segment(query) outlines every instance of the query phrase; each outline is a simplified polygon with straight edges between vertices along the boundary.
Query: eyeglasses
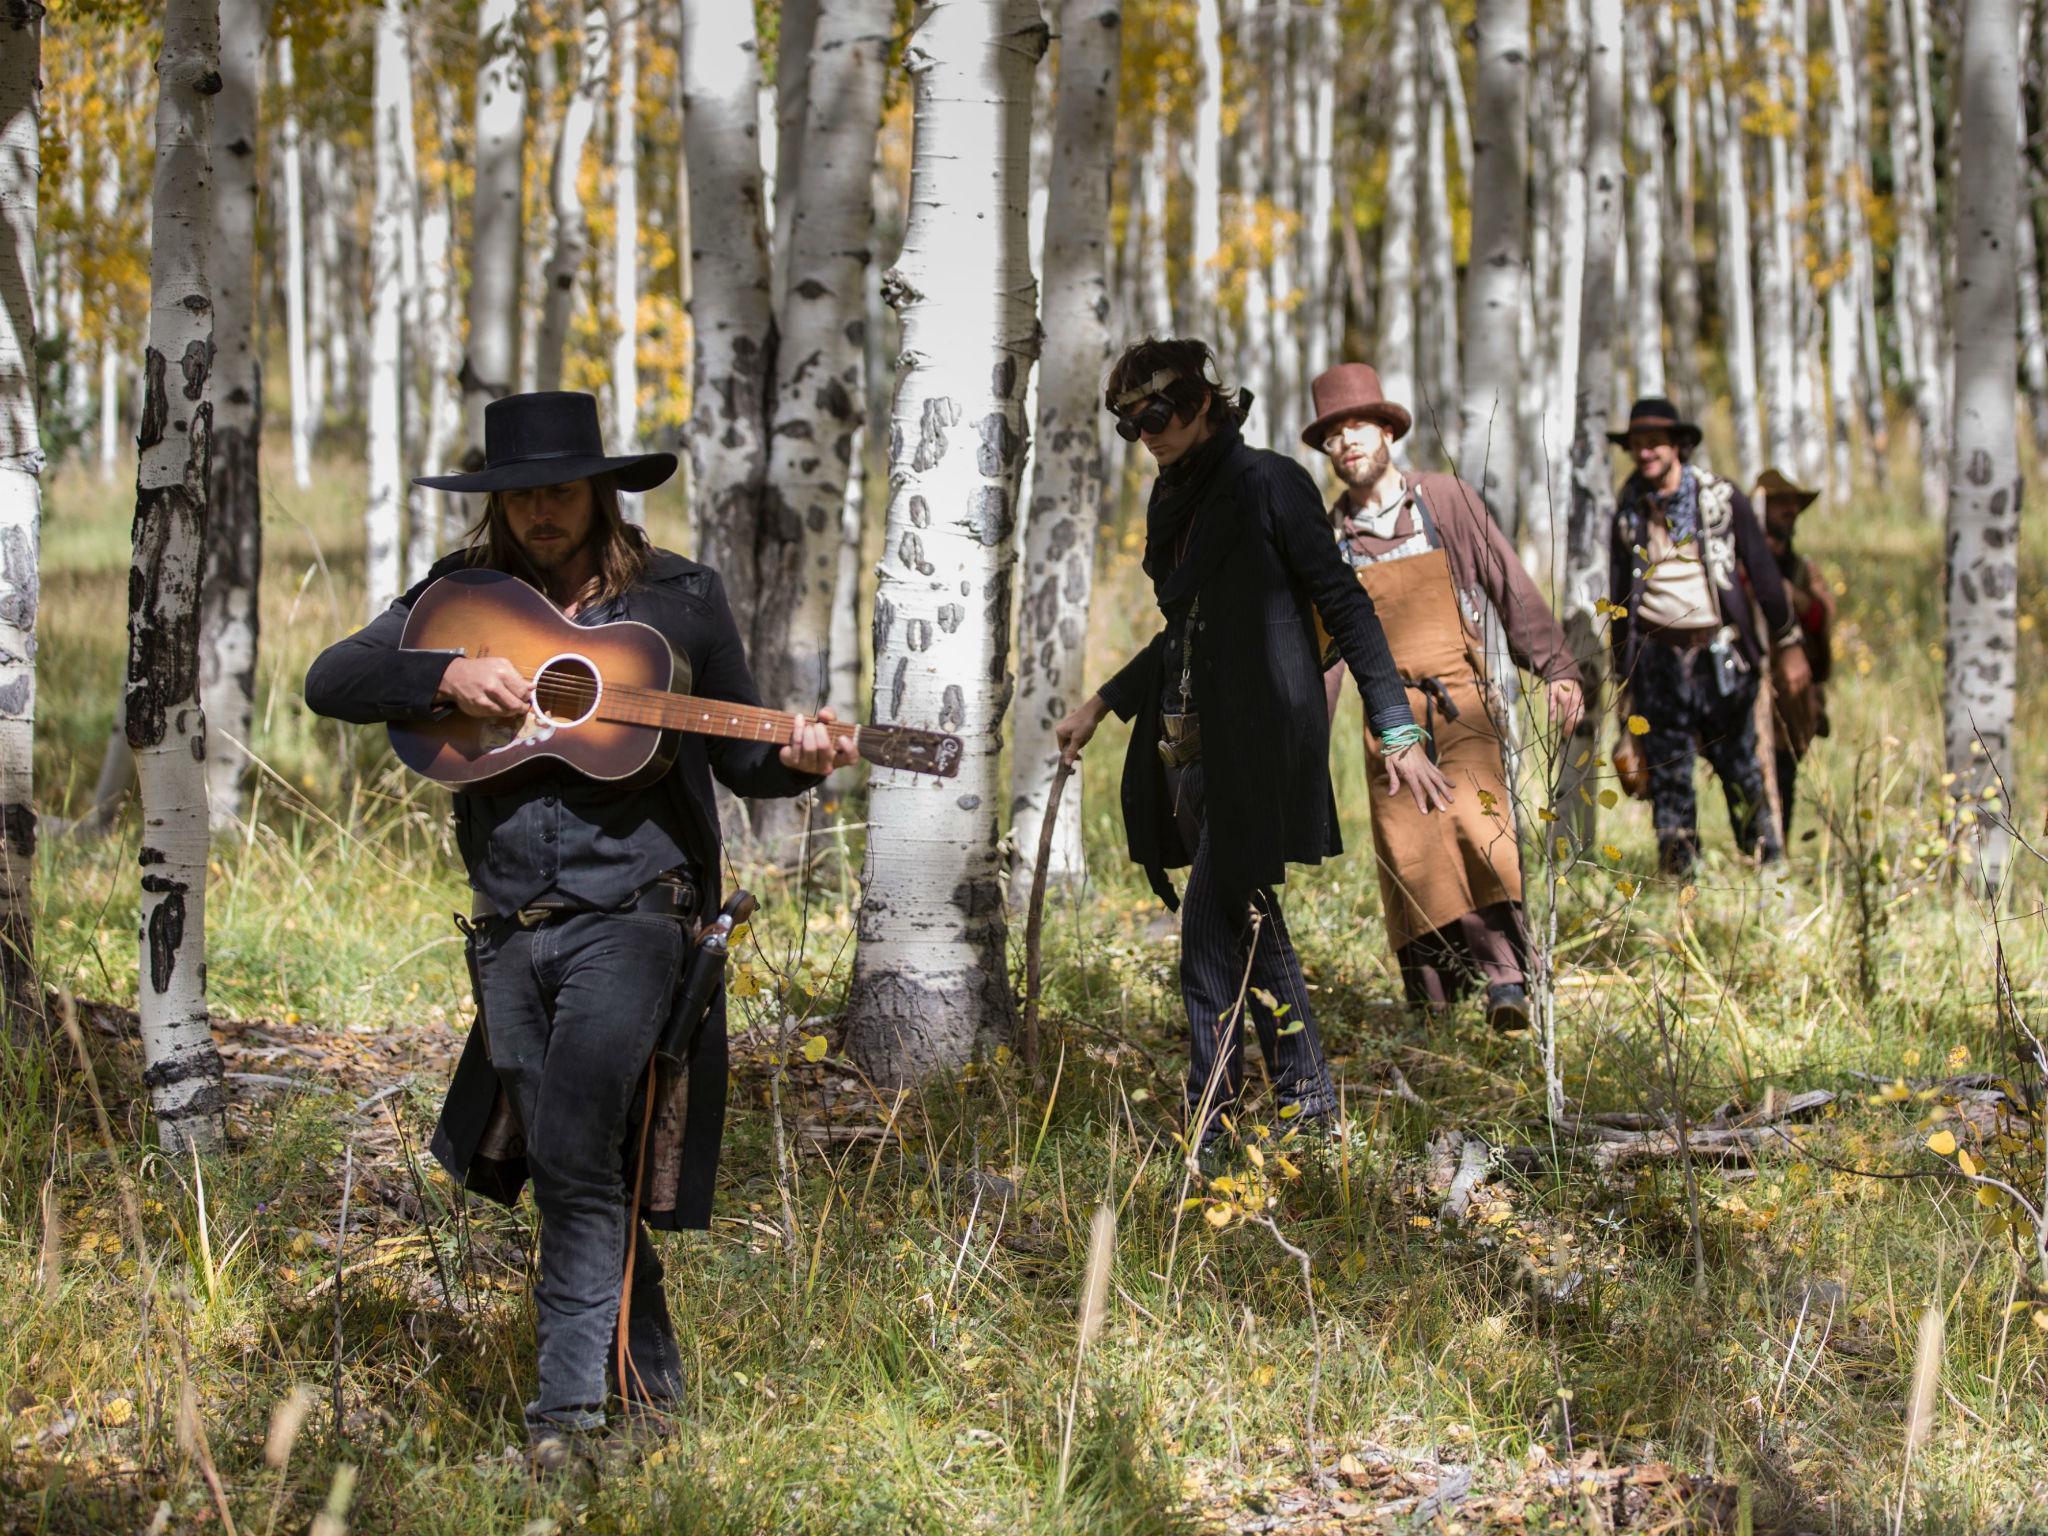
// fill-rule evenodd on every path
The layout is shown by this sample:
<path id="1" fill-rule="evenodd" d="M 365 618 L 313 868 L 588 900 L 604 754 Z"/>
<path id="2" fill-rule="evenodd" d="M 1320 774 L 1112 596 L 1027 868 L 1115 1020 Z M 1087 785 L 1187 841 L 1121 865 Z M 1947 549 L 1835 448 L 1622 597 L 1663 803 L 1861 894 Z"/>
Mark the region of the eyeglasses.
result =
<path id="1" fill-rule="evenodd" d="M 1172 403 L 1163 397 L 1154 396 L 1145 400 L 1137 410 L 1128 414 L 1122 411 L 1115 412 L 1116 423 L 1115 430 L 1125 442 L 1136 442 L 1143 434 L 1157 434 L 1166 430 L 1177 417 L 1178 413 Z"/>

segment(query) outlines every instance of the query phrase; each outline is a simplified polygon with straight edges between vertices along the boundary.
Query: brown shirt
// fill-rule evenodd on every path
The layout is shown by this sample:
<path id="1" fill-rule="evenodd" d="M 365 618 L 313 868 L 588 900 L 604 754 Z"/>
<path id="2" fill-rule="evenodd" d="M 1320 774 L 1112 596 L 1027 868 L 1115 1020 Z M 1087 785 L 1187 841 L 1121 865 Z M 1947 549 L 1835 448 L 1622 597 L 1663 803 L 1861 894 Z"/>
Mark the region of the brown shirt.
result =
<path id="1" fill-rule="evenodd" d="M 1434 521 L 1461 597 L 1460 612 L 1475 641 L 1481 638 L 1473 615 L 1483 609 L 1473 598 L 1482 594 L 1499 616 L 1512 657 L 1521 668 L 1549 682 L 1581 680 L 1563 631 L 1515 552 L 1486 509 L 1477 491 L 1453 475 L 1403 473 L 1411 499 L 1403 506 L 1391 538 L 1361 534 L 1355 542 L 1367 558 L 1380 558 L 1412 539 L 1420 527 L 1412 497 L 1419 492 Z M 1340 521 L 1354 506 L 1347 490 L 1333 509 Z"/>

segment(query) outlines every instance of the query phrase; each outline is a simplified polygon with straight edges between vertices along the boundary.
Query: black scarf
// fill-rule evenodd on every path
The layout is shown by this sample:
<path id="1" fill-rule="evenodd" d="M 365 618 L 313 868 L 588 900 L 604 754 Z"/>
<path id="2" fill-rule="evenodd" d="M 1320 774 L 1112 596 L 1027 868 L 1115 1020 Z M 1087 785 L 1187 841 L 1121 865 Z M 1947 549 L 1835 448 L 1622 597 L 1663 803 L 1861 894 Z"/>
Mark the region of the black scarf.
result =
<path id="1" fill-rule="evenodd" d="M 1158 473 L 1150 494 L 1142 569 L 1151 579 L 1162 609 L 1170 604 L 1166 587 L 1187 553 L 1185 546 L 1195 513 L 1205 498 L 1211 474 L 1242 441 L 1236 421 L 1227 421 L 1187 454 Z"/>

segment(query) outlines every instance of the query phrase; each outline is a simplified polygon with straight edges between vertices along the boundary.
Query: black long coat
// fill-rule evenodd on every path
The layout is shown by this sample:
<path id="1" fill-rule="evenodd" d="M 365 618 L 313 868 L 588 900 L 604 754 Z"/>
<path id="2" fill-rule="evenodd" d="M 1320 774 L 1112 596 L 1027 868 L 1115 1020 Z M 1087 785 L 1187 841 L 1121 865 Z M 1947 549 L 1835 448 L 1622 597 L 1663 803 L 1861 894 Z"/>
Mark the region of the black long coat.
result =
<path id="1" fill-rule="evenodd" d="M 1206 816 L 1215 876 L 1226 890 L 1281 884 L 1287 863 L 1315 863 L 1342 851 L 1328 763 L 1329 721 L 1315 628 L 1318 613 L 1355 678 L 1376 731 L 1413 722 L 1406 695 L 1370 599 L 1336 551 L 1319 489 L 1304 468 L 1282 454 L 1238 444 L 1218 463 L 1193 522 L 1182 581 L 1200 595 L 1192 643 L 1191 696 L 1201 720 Z M 1120 719 L 1136 721 L 1123 771 L 1122 800 L 1129 851 L 1170 909 L 1178 904 L 1164 871 L 1193 861 L 1177 827 L 1158 750 L 1167 632 L 1164 628 L 1099 691 Z"/>

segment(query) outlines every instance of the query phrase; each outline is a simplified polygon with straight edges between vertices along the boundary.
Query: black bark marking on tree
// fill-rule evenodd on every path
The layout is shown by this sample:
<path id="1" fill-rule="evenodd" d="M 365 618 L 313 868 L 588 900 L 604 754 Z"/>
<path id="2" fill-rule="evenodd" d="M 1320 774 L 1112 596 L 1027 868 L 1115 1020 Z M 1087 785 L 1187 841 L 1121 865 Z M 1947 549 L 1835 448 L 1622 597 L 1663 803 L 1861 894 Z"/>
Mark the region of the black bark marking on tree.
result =
<path id="1" fill-rule="evenodd" d="M 893 628 L 896 607 L 891 600 L 877 596 L 872 624 L 873 650 L 877 656 L 884 654 Z"/>
<path id="2" fill-rule="evenodd" d="M 168 415 L 168 399 L 165 386 L 167 363 L 161 351 L 153 346 L 146 349 L 144 364 L 144 397 L 138 430 L 138 449 L 145 453 L 161 442 Z"/>
<path id="3" fill-rule="evenodd" d="M 998 360 L 992 372 L 992 391 L 996 399 L 1005 400 L 1010 398 L 1017 385 L 1018 371 L 1015 359 L 1008 354 Z"/>
<path id="4" fill-rule="evenodd" d="M 943 460 L 948 444 L 947 431 L 961 419 L 958 406 L 950 397 L 937 396 L 926 399 L 921 414 L 918 445 L 911 466 L 915 473 L 928 472 Z"/>
<path id="5" fill-rule="evenodd" d="M 931 643 L 932 627 L 930 620 L 920 618 L 907 620 L 905 632 L 905 642 L 907 649 L 914 653 L 921 653 L 929 649 Z"/>
<path id="6" fill-rule="evenodd" d="M 985 476 L 993 477 L 1001 475 L 1016 458 L 1022 442 L 1006 415 L 997 412 L 986 416 L 981 424 L 977 463 L 978 471 Z"/>
<path id="7" fill-rule="evenodd" d="M 1001 485 L 985 485 L 978 488 L 971 497 L 965 520 L 966 525 L 985 547 L 994 547 L 1010 537 L 1013 527 L 1009 494 Z"/>
<path id="8" fill-rule="evenodd" d="M 956 684 L 947 684 L 943 689 L 938 728 L 943 731 L 953 732 L 965 726 L 964 691 Z"/>
<path id="9" fill-rule="evenodd" d="M 33 635 L 38 610 L 39 584 L 35 547 L 29 531 L 21 526 L 9 526 L 0 540 L 0 583 L 5 585 L 6 595 L 0 598 L 0 622 Z"/>
<path id="10" fill-rule="evenodd" d="M 908 656 L 899 657 L 892 681 L 890 699 L 890 720 L 900 719 L 907 683 Z"/>
<path id="11" fill-rule="evenodd" d="M 920 529 L 928 528 L 930 524 L 930 511 L 928 501 L 921 495 L 912 495 L 909 500 L 908 511 L 909 519 L 913 526 Z"/>
<path id="12" fill-rule="evenodd" d="M 145 875 L 142 879 L 142 889 L 163 898 L 151 911 L 147 921 L 146 943 L 148 952 L 150 986 L 159 996 L 169 988 L 184 939 L 186 883 L 159 876 Z"/>
<path id="13" fill-rule="evenodd" d="M 974 794 L 967 794 L 959 797 L 956 803 L 961 810 L 972 811 L 978 808 L 981 803 L 981 797 Z"/>
<path id="14" fill-rule="evenodd" d="M 905 567 L 925 576 L 933 575 L 936 567 L 925 559 L 921 539 L 914 532 L 905 532 L 899 544 L 899 558 Z"/>
<path id="15" fill-rule="evenodd" d="M 956 633 L 964 619 L 964 608 L 958 604 L 948 603 L 940 606 L 937 611 L 936 620 L 941 630 L 948 634 Z"/>

